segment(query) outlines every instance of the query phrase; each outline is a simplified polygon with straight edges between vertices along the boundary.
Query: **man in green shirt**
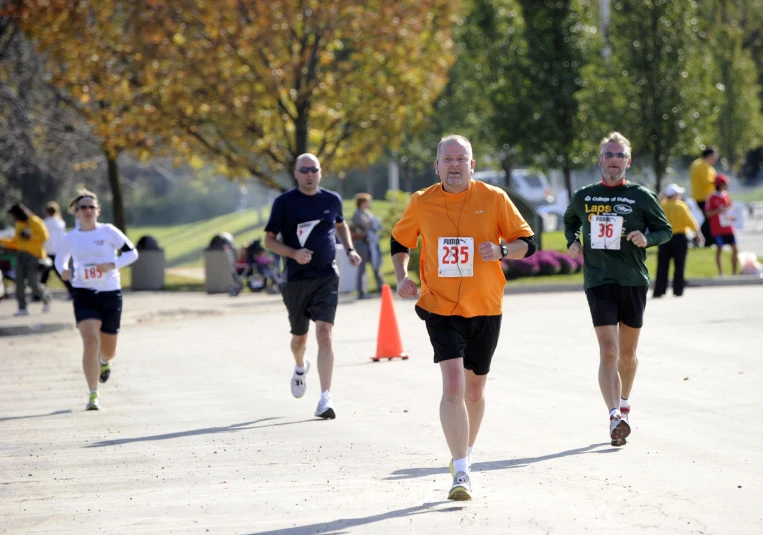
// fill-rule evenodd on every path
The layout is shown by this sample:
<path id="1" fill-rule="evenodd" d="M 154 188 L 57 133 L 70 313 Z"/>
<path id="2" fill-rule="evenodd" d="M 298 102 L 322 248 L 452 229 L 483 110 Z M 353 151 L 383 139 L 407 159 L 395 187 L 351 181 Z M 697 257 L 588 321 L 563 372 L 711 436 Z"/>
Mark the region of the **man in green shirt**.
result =
<path id="1" fill-rule="evenodd" d="M 648 271 L 645 264 L 647 247 L 657 246 L 668 241 L 672 234 L 671 227 L 656 196 L 644 187 L 629 183 L 624 177 L 631 164 L 631 143 L 618 132 L 612 132 L 601 141 L 598 163 L 602 176 L 601 182 L 583 187 L 575 192 L 564 216 L 565 232 L 569 255 L 574 258 L 584 254 L 584 286 L 600 349 L 599 383 L 601 391 L 610 413 L 610 436 L 612 445 L 624 446 L 631 430 L 629 423 L 630 403 L 629 399 L 638 365 L 636 351 L 645 308 L 649 279 Z"/>

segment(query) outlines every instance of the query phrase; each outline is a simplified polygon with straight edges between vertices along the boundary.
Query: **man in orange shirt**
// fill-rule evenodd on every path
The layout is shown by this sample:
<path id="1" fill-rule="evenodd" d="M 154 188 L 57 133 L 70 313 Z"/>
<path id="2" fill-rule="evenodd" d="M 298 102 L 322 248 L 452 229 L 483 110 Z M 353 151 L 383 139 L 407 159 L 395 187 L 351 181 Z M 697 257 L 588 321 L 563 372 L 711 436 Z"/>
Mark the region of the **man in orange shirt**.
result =
<path id="1" fill-rule="evenodd" d="M 441 182 L 413 195 L 402 217 L 392 230 L 391 253 L 398 283 L 397 292 L 403 299 L 417 296 L 417 285 L 407 276 L 410 249 L 417 246 L 420 236 L 422 240 L 420 267 L 421 294 L 416 306 L 417 315 L 425 322 L 434 351 L 434 362 L 439 363 L 443 380 L 443 393 L 440 405 L 440 420 L 452 456 L 451 473 L 454 478 L 448 497 L 453 500 L 471 500 L 470 457 L 483 417 L 485 408 L 484 391 L 491 362 L 500 334 L 505 277 L 499 261 L 503 258 L 519 259 L 534 254 L 536 246 L 533 232 L 504 191 L 471 178 L 475 168 L 471 143 L 462 136 L 450 135 L 440 141 L 434 166 Z"/>

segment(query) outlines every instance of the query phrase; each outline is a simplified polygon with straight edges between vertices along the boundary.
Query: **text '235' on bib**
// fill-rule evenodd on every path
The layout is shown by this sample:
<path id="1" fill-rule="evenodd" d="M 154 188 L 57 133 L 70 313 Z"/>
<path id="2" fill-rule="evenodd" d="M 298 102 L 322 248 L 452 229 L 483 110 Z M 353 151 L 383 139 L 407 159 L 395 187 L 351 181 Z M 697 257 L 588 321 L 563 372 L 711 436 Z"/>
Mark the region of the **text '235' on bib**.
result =
<path id="1" fill-rule="evenodd" d="M 471 277 L 474 273 L 474 239 L 470 237 L 440 237 L 438 240 L 438 275 L 441 277 Z"/>

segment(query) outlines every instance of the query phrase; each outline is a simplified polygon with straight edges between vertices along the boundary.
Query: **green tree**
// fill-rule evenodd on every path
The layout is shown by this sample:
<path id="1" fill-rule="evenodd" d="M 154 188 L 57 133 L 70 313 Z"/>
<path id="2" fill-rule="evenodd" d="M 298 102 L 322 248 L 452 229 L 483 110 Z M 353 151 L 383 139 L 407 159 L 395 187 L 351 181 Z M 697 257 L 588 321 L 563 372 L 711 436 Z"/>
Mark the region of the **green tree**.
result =
<path id="1" fill-rule="evenodd" d="M 580 120 L 579 105 L 576 95 L 583 86 L 581 72 L 598 51 L 598 37 L 592 14 L 591 2 L 587 0 L 520 0 L 527 25 L 523 34 L 528 46 L 522 65 L 526 78 L 531 81 L 527 102 L 531 107 L 521 110 L 531 119 L 527 129 L 529 142 L 545 165 L 561 168 L 568 193 L 572 196 L 571 173 L 573 168 L 579 167 L 585 162 L 579 157 L 580 140 L 584 138 L 584 128 Z"/>
<path id="2" fill-rule="evenodd" d="M 523 159 L 527 136 L 525 128 L 528 123 L 525 111 L 530 83 L 522 76 L 519 60 L 526 52 L 526 44 L 522 38 L 523 21 L 519 4 L 516 0 L 470 0 L 464 7 L 464 12 L 454 31 L 455 49 L 458 59 L 448 72 L 449 82 L 435 102 L 432 114 L 419 130 L 412 132 L 401 150 L 404 172 L 415 172 L 420 175 L 431 176 L 436 147 L 440 138 L 446 134 L 459 134 L 468 137 L 472 143 L 478 170 L 488 165 L 498 165 L 506 170 L 509 181 L 511 169 Z"/>
<path id="3" fill-rule="evenodd" d="M 703 9 L 705 20 L 707 44 L 712 55 L 715 68 L 713 74 L 716 80 L 718 113 L 715 123 L 716 144 L 731 169 L 737 171 L 746 152 L 763 143 L 763 120 L 761 116 L 761 106 L 759 76 L 753 57 L 753 47 L 751 42 L 746 43 L 746 36 L 752 31 L 760 32 L 760 26 L 751 31 L 749 17 L 754 16 L 750 0 L 714 0 L 704 2 Z M 763 23 L 763 4 L 757 2 L 758 11 L 757 18 L 759 23 Z"/>
<path id="4" fill-rule="evenodd" d="M 696 4 L 691 0 L 618 0 L 613 2 L 609 35 L 611 57 L 601 58 L 584 69 L 583 82 L 586 89 L 579 94 L 581 120 L 588 125 L 589 152 L 596 153 L 599 139 L 608 131 L 619 130 L 633 142 L 635 160 L 647 163 L 655 177 L 657 191 L 661 188 L 663 178 L 672 159 L 681 154 L 693 153 L 707 142 L 705 134 L 717 112 L 712 93 L 712 61 L 703 49 L 696 14 Z"/>

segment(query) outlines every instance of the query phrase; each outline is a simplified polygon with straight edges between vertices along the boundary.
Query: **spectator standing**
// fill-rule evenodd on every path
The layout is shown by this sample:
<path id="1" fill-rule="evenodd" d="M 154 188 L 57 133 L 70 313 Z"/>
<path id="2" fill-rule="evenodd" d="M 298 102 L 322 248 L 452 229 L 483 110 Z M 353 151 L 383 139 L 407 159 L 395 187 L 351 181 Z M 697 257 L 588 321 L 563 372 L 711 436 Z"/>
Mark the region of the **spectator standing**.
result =
<path id="1" fill-rule="evenodd" d="M 685 285 L 684 271 L 688 248 L 688 242 L 687 231 L 693 231 L 701 240 L 702 236 L 696 221 L 692 215 L 688 206 L 680 197 L 686 190 L 675 184 L 669 184 L 664 188 L 661 204 L 672 230 L 672 236 L 669 241 L 660 245 L 658 249 L 657 271 L 653 297 L 657 299 L 666 293 L 668 284 L 670 263 L 674 261 L 673 294 L 680 297 L 683 293 Z"/>
<path id="2" fill-rule="evenodd" d="M 692 197 L 696 202 L 700 210 L 704 213 L 707 199 L 715 190 L 715 182 L 716 172 L 713 166 L 717 162 L 718 154 L 716 147 L 708 146 L 702 151 L 701 156 L 692 163 L 690 167 L 690 176 L 692 191 Z M 709 224 L 706 217 L 701 227 L 702 235 L 706 237 L 711 235 Z M 710 247 L 712 244 L 711 240 L 706 240 L 705 247 Z"/>
<path id="3" fill-rule="evenodd" d="M 70 297 L 74 297 L 71 282 L 62 280 L 60 272 L 55 268 L 55 259 L 62 246 L 63 240 L 66 234 L 66 225 L 60 214 L 60 206 L 54 201 L 47 203 L 45 208 L 46 216 L 44 223 L 48 231 L 49 236 L 44 246 L 48 256 L 51 262 L 51 266 L 44 271 L 41 276 L 40 281 L 43 285 L 47 285 L 47 281 L 51 272 L 53 270 L 66 287 Z"/>
<path id="4" fill-rule="evenodd" d="M 715 192 L 709 196 L 705 208 L 705 216 L 709 222 L 711 234 L 713 238 L 712 242 L 717 246 L 716 253 L 716 264 L 720 275 L 723 276 L 722 257 L 722 250 L 724 245 L 729 245 L 732 250 L 732 274 L 736 274 L 738 270 L 738 253 L 734 229 L 734 218 L 732 211 L 733 203 L 728 192 L 729 178 L 719 173 L 715 179 Z"/>

